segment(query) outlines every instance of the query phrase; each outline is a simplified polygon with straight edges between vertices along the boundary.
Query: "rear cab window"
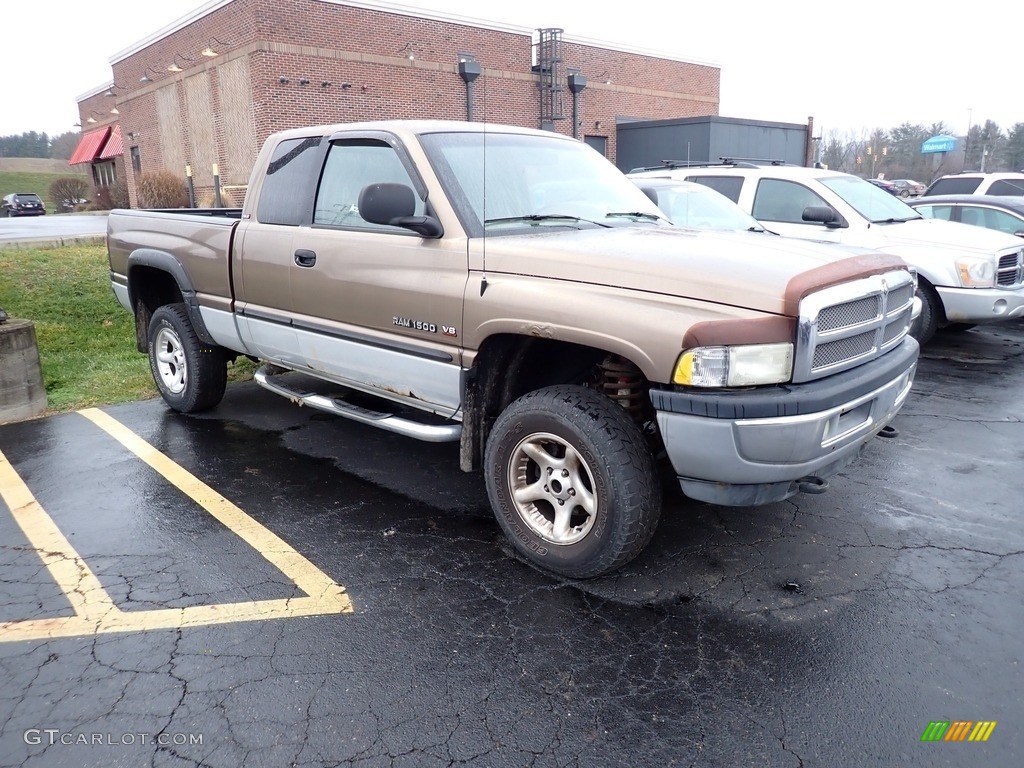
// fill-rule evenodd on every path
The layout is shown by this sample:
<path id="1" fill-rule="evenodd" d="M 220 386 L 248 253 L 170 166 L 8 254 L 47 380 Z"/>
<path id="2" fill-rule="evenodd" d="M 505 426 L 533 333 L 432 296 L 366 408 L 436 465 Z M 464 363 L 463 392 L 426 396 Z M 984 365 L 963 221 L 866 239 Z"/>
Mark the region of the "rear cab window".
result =
<path id="1" fill-rule="evenodd" d="M 320 136 L 284 140 L 276 147 L 267 168 L 259 198 L 256 219 L 262 223 L 297 227 L 308 222 L 312 207 L 312 199 L 323 160 L 323 140 Z"/>

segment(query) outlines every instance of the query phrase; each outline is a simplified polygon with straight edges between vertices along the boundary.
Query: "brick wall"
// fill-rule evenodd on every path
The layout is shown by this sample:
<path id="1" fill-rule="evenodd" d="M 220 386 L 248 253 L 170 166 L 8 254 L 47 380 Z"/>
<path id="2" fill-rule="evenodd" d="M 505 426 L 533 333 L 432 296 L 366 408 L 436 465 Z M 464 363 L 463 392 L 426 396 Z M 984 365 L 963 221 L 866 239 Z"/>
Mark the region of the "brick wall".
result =
<path id="1" fill-rule="evenodd" d="M 474 120 L 540 127 L 540 95 L 532 65 L 532 33 L 523 29 L 481 27 L 315 0 L 235 0 L 116 61 L 112 66 L 116 95 L 102 112 L 118 106 L 127 157 L 131 146 L 140 147 L 142 172 L 165 168 L 184 175 L 184 164 L 192 166 L 200 198 L 209 198 L 212 164 L 218 164 L 223 184 L 245 185 L 260 143 L 274 131 L 305 125 L 392 118 L 466 119 L 466 87 L 456 71 L 460 52 L 472 53 L 484 71 L 474 85 Z M 563 42 L 563 71 L 576 67 L 588 78 L 588 87 L 580 94 L 579 135 L 607 137 L 609 156 L 614 159 L 616 117 L 654 119 L 718 114 L 720 71 L 714 67 L 573 42 Z M 556 121 L 555 130 L 572 135 L 571 119 Z M 135 181 L 130 162 L 126 162 L 129 190 L 135 201 Z M 80 104 L 80 111 L 100 110 L 93 97 Z M 198 53 L 209 45 L 221 55 L 207 59 Z M 571 95 L 565 90 L 565 116 L 571 115 Z M 176 74 L 166 69 L 173 61 L 184 70 Z"/>

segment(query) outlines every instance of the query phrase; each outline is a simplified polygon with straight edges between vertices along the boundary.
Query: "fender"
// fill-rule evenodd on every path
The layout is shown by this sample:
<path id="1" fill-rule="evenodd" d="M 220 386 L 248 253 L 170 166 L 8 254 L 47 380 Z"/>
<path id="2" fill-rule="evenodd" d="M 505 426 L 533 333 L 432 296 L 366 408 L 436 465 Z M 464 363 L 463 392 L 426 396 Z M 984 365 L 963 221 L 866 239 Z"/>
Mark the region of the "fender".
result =
<path id="1" fill-rule="evenodd" d="M 168 273 L 175 281 L 184 303 L 190 320 L 198 338 L 205 344 L 212 346 L 218 345 L 209 333 L 202 318 L 196 292 L 190 278 L 179 261 L 170 253 L 153 249 L 142 248 L 132 252 L 127 261 L 127 273 L 129 300 L 132 307 L 137 307 L 136 283 L 132 276 L 133 268 L 143 266 L 153 268 Z"/>

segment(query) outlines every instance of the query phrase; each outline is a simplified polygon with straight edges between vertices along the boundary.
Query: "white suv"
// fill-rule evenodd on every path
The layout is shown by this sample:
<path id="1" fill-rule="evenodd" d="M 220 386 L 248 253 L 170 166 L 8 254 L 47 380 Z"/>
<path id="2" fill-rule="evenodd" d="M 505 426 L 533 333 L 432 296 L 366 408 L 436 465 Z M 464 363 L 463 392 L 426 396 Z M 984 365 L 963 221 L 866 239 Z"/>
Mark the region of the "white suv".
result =
<path id="1" fill-rule="evenodd" d="M 935 180 L 923 194 L 925 196 L 952 194 L 994 195 L 1007 196 L 1024 196 L 1024 173 L 1005 172 L 997 173 L 979 173 L 961 173 L 942 176 Z"/>
<path id="2" fill-rule="evenodd" d="M 663 177 L 693 181 L 707 185 L 732 199 L 769 229 L 785 236 L 873 248 L 902 257 L 918 274 L 922 313 L 914 335 L 924 344 L 940 326 L 955 330 L 1024 316 L 1024 249 L 1019 238 L 992 230 L 935 219 L 925 219 L 898 198 L 856 176 L 823 169 L 785 165 L 736 162 L 712 166 L 664 168 L 630 173 L 630 178 Z"/>

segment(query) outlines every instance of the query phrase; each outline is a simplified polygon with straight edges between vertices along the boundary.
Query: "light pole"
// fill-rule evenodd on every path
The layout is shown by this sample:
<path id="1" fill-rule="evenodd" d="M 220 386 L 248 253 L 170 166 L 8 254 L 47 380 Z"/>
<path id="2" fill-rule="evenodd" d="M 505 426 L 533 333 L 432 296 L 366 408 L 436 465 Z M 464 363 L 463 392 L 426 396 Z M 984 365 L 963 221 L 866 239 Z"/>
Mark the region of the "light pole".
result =
<path id="1" fill-rule="evenodd" d="M 968 158 L 968 153 L 970 137 L 970 132 L 972 125 L 972 108 L 968 108 L 969 115 L 967 132 L 964 143 L 964 157 L 963 168 L 966 170 Z"/>

